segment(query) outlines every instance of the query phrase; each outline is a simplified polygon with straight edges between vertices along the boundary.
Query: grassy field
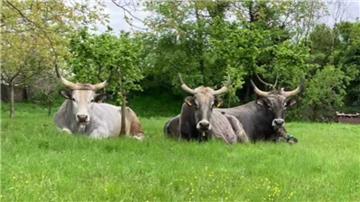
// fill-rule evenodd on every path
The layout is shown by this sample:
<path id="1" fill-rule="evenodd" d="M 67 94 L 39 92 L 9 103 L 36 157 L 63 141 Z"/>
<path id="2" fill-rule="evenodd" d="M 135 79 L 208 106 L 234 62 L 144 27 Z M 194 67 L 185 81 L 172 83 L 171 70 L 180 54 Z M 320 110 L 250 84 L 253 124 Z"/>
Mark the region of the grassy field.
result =
<path id="1" fill-rule="evenodd" d="M 17 117 L 10 121 L 3 104 L 1 119 L 1 201 L 169 201 L 360 201 L 360 127 L 353 125 L 307 123 L 288 123 L 288 131 L 299 139 L 299 143 L 295 145 L 266 143 L 227 145 L 218 141 L 199 144 L 192 142 L 178 142 L 164 138 L 162 131 L 164 123 L 172 113 L 162 110 L 161 116 L 155 116 L 156 113 L 140 111 L 141 118 L 146 132 L 146 140 L 142 142 L 127 138 L 121 138 L 102 140 L 92 140 L 82 136 L 69 136 L 58 132 L 51 117 L 46 116 L 46 109 L 30 104 L 19 104 L 17 110 Z M 140 105 L 135 109 L 140 110 Z"/>

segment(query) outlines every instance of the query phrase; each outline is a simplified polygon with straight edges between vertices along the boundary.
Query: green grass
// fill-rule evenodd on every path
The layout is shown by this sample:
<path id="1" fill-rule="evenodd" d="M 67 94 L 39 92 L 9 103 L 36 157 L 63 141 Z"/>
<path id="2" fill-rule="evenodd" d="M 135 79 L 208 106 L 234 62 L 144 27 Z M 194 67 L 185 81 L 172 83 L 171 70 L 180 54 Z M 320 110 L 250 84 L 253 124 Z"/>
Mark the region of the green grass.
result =
<path id="1" fill-rule="evenodd" d="M 360 201 L 360 127 L 353 125 L 309 123 L 288 123 L 288 131 L 299 139 L 299 143 L 295 145 L 266 143 L 226 145 L 218 140 L 200 144 L 193 142 L 178 142 L 164 138 L 162 132 L 164 122 L 170 117 L 155 117 L 153 112 L 139 112 L 146 132 L 146 140 L 141 142 L 128 138 L 121 138 L 102 140 L 92 140 L 82 136 L 65 135 L 57 131 L 51 117 L 46 116 L 46 109 L 30 104 L 19 104 L 17 108 L 17 117 L 11 121 L 7 116 L 6 108 L 2 108 L 1 122 L 1 201 L 163 201 Z M 137 109 L 146 108 L 141 106 L 133 106 Z"/>

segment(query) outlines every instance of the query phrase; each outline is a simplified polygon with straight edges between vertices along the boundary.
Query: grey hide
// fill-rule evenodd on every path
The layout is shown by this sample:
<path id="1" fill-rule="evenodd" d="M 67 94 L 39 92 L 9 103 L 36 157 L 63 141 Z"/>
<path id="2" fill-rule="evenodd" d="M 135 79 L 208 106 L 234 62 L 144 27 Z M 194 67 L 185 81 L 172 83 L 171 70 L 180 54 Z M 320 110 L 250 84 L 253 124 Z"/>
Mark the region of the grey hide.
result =
<path id="1" fill-rule="evenodd" d="M 89 111 L 90 117 L 91 115 L 90 123 L 86 125 L 80 124 L 75 120 L 75 115 L 70 113 L 72 113 L 72 105 L 70 100 L 66 100 L 62 105 L 58 111 L 55 116 L 55 122 L 58 127 L 62 130 L 71 133 L 84 133 L 88 135 L 93 138 L 103 138 L 119 136 L 121 128 L 121 107 L 116 106 L 104 103 L 93 103 Z"/>
<path id="2" fill-rule="evenodd" d="M 210 136 L 213 138 L 220 139 L 229 144 L 233 144 L 239 142 L 248 142 L 248 138 L 243 128 L 241 123 L 235 117 L 231 115 L 223 114 L 220 112 L 214 110 L 210 121 L 212 125 L 212 129 L 210 131 Z M 176 139 L 181 139 L 180 130 L 180 114 L 167 122 L 164 127 L 164 132 L 168 137 Z"/>

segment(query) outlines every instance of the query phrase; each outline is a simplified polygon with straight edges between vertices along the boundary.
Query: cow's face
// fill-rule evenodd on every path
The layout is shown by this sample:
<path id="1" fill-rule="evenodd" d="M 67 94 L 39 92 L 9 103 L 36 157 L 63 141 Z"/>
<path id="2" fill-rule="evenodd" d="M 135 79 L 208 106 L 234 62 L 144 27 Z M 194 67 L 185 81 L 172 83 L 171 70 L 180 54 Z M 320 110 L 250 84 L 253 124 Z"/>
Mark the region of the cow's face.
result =
<path id="1" fill-rule="evenodd" d="M 259 98 L 260 99 L 257 99 L 256 103 L 264 107 L 273 113 L 272 127 L 276 130 L 284 126 L 285 122 L 285 113 L 286 109 L 292 106 L 296 103 L 294 99 L 290 98 L 293 96 L 297 95 L 300 91 L 300 87 L 298 87 L 294 90 L 290 91 L 286 91 L 282 88 L 279 90 L 275 90 L 270 92 L 266 92 L 261 90 L 257 88 L 255 84 L 252 82 L 255 92 Z"/>
<path id="2" fill-rule="evenodd" d="M 193 109 L 195 121 L 196 123 L 196 129 L 200 132 L 205 132 L 212 129 L 210 128 L 212 127 L 210 122 L 213 108 L 218 105 L 217 97 L 213 95 L 213 89 L 206 87 L 200 87 L 194 90 L 198 92 L 192 96 L 190 96 L 185 99 L 185 103 L 190 107 Z"/>
<path id="3" fill-rule="evenodd" d="M 226 86 L 223 86 L 221 89 L 215 90 L 209 87 L 205 87 L 201 86 L 197 88 L 193 89 L 186 85 L 183 81 L 180 74 L 179 78 L 182 84 L 181 87 L 184 91 L 193 95 L 185 99 L 186 104 L 193 109 L 196 124 L 196 128 L 200 133 L 205 132 L 211 130 L 212 127 L 210 122 L 213 108 L 218 104 L 217 96 L 224 93 L 228 90 Z"/>
<path id="4" fill-rule="evenodd" d="M 273 113 L 274 118 L 272 121 L 272 126 L 276 129 L 283 127 L 285 123 L 285 115 L 286 109 L 287 109 L 295 104 L 296 102 L 294 99 L 288 98 L 280 94 L 275 93 L 259 99 L 257 100 L 257 104 L 264 106 L 266 108 Z"/>
<path id="5" fill-rule="evenodd" d="M 90 113 L 89 113 L 94 103 L 99 102 L 106 98 L 104 94 L 96 94 L 96 91 L 105 87 L 106 82 L 104 82 L 92 85 L 93 84 L 85 84 L 73 83 L 61 77 L 63 84 L 70 90 L 66 91 L 61 91 L 61 95 L 66 98 L 70 100 L 72 107 L 72 113 L 77 123 L 83 126 L 87 125 L 91 120 Z"/>
<path id="6" fill-rule="evenodd" d="M 93 104 L 98 102 L 105 98 L 104 94 L 97 94 L 94 92 L 96 91 L 83 89 L 83 90 L 62 91 L 61 93 L 65 98 L 70 100 L 72 105 L 72 112 L 75 119 L 79 124 L 83 124 L 85 125 L 89 123 L 91 118 L 89 112 Z"/>

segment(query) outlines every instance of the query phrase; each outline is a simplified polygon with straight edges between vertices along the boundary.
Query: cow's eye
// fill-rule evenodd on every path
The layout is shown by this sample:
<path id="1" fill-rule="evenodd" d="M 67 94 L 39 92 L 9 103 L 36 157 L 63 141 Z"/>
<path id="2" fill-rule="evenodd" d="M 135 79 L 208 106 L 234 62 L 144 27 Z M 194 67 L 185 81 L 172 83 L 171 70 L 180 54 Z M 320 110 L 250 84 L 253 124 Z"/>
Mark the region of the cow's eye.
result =
<path id="1" fill-rule="evenodd" d="M 215 106 L 215 103 L 216 102 L 212 101 L 210 106 L 212 110 Z"/>
<path id="2" fill-rule="evenodd" d="M 284 103 L 283 108 L 286 109 L 288 105 L 287 103 Z"/>
<path id="3" fill-rule="evenodd" d="M 199 105 L 197 101 L 195 99 L 194 104 L 195 108 L 198 109 L 199 107 Z"/>
<path id="4" fill-rule="evenodd" d="M 95 99 L 91 99 L 90 102 L 95 102 Z"/>
<path id="5" fill-rule="evenodd" d="M 71 97 L 70 99 L 75 102 L 76 101 L 75 98 Z"/>

